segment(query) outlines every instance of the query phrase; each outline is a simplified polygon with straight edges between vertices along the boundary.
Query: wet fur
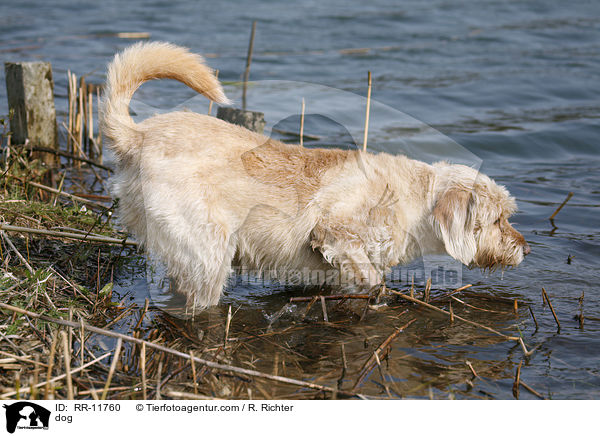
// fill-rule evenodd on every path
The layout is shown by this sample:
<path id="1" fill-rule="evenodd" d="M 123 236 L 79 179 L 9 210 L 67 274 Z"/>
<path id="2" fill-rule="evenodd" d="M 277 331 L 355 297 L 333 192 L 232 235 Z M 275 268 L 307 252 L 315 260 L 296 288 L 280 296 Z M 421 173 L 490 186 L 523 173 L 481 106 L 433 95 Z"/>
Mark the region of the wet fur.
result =
<path id="1" fill-rule="evenodd" d="M 200 57 L 180 47 L 164 43 L 135 44 L 116 57 L 109 67 L 106 98 L 103 104 L 102 127 L 118 160 L 118 170 L 115 182 L 116 194 L 120 199 L 121 220 L 146 248 L 164 261 L 179 290 L 187 295 L 189 304 L 202 308 L 217 304 L 234 264 L 248 269 L 286 271 L 304 269 L 339 273 L 342 284 L 348 288 L 365 288 L 380 283 L 385 272 L 392 266 L 431 253 L 447 253 L 464 264 L 487 268 L 519 264 L 528 250 L 525 240 L 507 221 L 517 208 L 506 189 L 469 167 L 444 163 L 430 165 L 401 156 L 338 150 L 312 149 L 282 143 L 212 117 L 188 112 L 176 112 L 158 115 L 135 124 L 129 115 L 128 106 L 133 93 L 145 81 L 160 78 L 177 79 L 216 102 L 228 103 L 220 84 Z"/>

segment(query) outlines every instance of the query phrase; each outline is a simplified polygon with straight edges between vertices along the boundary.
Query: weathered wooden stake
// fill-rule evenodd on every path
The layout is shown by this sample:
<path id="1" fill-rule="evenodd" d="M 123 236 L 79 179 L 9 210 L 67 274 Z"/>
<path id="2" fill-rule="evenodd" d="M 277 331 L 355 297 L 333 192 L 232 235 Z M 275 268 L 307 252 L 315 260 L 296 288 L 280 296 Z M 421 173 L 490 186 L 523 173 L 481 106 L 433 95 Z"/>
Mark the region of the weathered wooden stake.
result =
<path id="1" fill-rule="evenodd" d="M 256 132 L 262 134 L 266 123 L 264 117 L 264 113 L 237 109 L 235 108 L 219 107 L 217 113 L 217 118 L 227 121 L 233 124 L 239 125 Z"/>
<path id="2" fill-rule="evenodd" d="M 53 91 L 54 86 L 53 82 L 51 64 L 44 62 L 21 62 L 17 63 L 5 62 L 5 69 L 6 82 L 9 111 L 12 115 L 10 122 L 13 143 L 22 144 L 29 138 L 30 145 L 50 148 L 58 150 L 56 114 Z M 38 157 L 51 166 L 56 163 L 56 155 L 51 153 L 40 153 Z"/>

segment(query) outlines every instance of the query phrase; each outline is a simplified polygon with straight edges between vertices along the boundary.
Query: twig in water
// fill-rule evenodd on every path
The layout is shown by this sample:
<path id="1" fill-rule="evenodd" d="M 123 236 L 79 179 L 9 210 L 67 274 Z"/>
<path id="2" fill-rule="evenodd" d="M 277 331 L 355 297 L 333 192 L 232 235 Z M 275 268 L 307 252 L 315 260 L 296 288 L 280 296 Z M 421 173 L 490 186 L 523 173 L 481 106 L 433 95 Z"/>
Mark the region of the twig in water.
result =
<path id="1" fill-rule="evenodd" d="M 533 311 L 531 307 L 532 306 L 528 306 L 529 310 L 535 324 L 535 331 L 537 331 L 539 326 Z"/>
<path id="2" fill-rule="evenodd" d="M 555 217 L 565 205 L 572 197 L 574 195 L 573 192 L 569 192 L 566 198 L 559 206 L 555 211 L 548 219 L 552 221 Z"/>
<path id="3" fill-rule="evenodd" d="M 515 380 L 513 384 L 512 393 L 513 391 L 513 395 L 518 401 L 519 397 L 520 376 L 520 374 L 523 361 L 521 360 L 517 368 L 515 376 Z"/>
<path id="4" fill-rule="evenodd" d="M 343 381 L 346 375 L 347 369 L 347 360 L 346 356 L 344 343 L 341 343 L 341 347 L 342 367 L 342 372 L 339 379 L 337 383 L 338 389 L 341 389 Z"/>
<path id="5" fill-rule="evenodd" d="M 246 63 L 246 67 L 244 72 L 243 83 L 242 106 L 242 110 L 246 110 L 246 103 L 247 83 L 249 79 L 250 65 L 251 65 L 253 50 L 254 41 L 256 28 L 256 21 L 253 20 L 251 33 L 249 43 Z"/>
<path id="6" fill-rule="evenodd" d="M 369 299 L 373 297 L 369 294 L 338 294 L 334 295 L 330 295 L 309 297 L 290 297 L 290 303 L 295 302 L 310 302 L 314 299 L 323 298 L 326 300 L 334 300 L 357 299 Z"/>
<path id="7" fill-rule="evenodd" d="M 316 301 L 317 301 L 318 297 L 317 296 L 313 296 L 315 297 L 312 297 L 309 303 L 306 308 L 303 316 L 302 319 L 306 318 L 306 315 L 307 317 L 309 311 Z"/>
<path id="8" fill-rule="evenodd" d="M 551 310 L 553 316 L 558 327 L 558 331 L 560 332 L 560 327 L 561 329 L 560 323 L 554 310 L 551 302 L 550 301 L 545 289 L 543 287 L 542 289 L 542 294 L 544 299 L 545 299 L 549 306 Z"/>
<path id="9" fill-rule="evenodd" d="M 450 313 L 444 310 L 430 304 L 424 302 L 415 298 L 412 298 L 400 292 L 390 289 L 388 290 L 398 296 L 408 301 L 421 305 L 439 313 L 441 313 L 447 316 L 450 316 Z M 457 315 L 454 315 L 454 318 L 466 323 L 476 326 L 476 327 L 484 329 L 502 337 L 509 340 L 519 340 L 519 337 L 510 336 L 506 335 L 491 328 L 478 323 L 473 321 L 468 320 Z"/>
<path id="10" fill-rule="evenodd" d="M 450 292 L 440 296 L 436 297 L 430 299 L 430 303 L 442 300 L 471 287 L 474 285 L 470 284 L 467 284 Z M 413 279 L 413 285 L 411 285 L 411 297 L 415 298 L 414 297 L 412 288 L 414 287 L 414 277 Z"/>
<path id="11" fill-rule="evenodd" d="M 104 388 L 101 399 L 105 401 L 108 394 L 108 390 L 110 386 L 116 367 L 120 357 L 120 353 L 122 344 L 122 338 L 118 338 L 116 346 L 111 364 L 106 382 Z"/>
<path id="12" fill-rule="evenodd" d="M 475 378 L 479 378 L 478 375 L 472 365 L 470 361 L 466 360 L 465 363 L 469 368 L 471 371 L 474 377 Z"/>
<path id="13" fill-rule="evenodd" d="M 322 296 L 320 297 L 323 316 L 324 322 L 329 322 L 328 317 L 326 305 L 324 296 Z"/>
<path id="14" fill-rule="evenodd" d="M 140 317 L 134 328 L 134 330 L 136 330 L 140 327 L 147 312 L 149 305 L 149 301 L 146 297 L 144 307 L 140 315 Z"/>
<path id="15" fill-rule="evenodd" d="M 543 400 L 547 399 L 542 395 L 526 384 L 526 383 L 521 380 L 520 381 L 520 385 L 522 386 L 531 393 L 539 398 Z"/>
<path id="16" fill-rule="evenodd" d="M 394 339 L 416 320 L 416 318 L 411 320 L 401 327 L 394 330 L 380 345 L 375 351 L 371 357 L 364 363 L 359 372 L 359 376 L 356 381 L 351 391 L 355 391 L 362 382 L 367 375 L 373 368 L 376 363 L 376 355 L 378 359 L 383 353 L 384 355 L 386 351 L 390 346 Z"/>
<path id="17" fill-rule="evenodd" d="M 231 305 L 229 305 L 228 310 L 225 327 L 224 334 L 223 346 L 226 347 L 227 345 L 231 320 L 232 318 Z"/>

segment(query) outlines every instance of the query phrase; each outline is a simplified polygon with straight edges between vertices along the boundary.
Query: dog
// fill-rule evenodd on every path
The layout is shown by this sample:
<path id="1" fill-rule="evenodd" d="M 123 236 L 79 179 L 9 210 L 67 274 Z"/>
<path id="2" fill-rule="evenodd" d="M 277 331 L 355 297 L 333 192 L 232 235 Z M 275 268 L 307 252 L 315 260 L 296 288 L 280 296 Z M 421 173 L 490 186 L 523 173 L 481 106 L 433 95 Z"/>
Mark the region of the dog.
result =
<path id="1" fill-rule="evenodd" d="M 400 156 L 356 150 L 306 148 L 280 142 L 210 116 L 183 111 L 157 115 L 136 124 L 129 114 L 129 102 L 139 85 L 153 79 L 175 79 L 217 103 L 230 104 L 218 80 L 200 56 L 167 42 L 138 43 L 117 54 L 109 66 L 101 116 L 103 134 L 109 139 L 117 161 L 115 188 L 122 222 L 148 251 L 162 258 L 178 290 L 186 295 L 188 304 L 202 309 L 218 303 L 234 264 L 250 270 L 270 270 L 282 275 L 291 270 L 325 271 L 323 282 L 337 274 L 340 285 L 350 290 L 369 289 L 383 281 L 386 272 L 394 265 L 407 263 L 425 254 L 445 253 L 466 265 L 486 269 L 518 265 L 530 251 L 529 245 L 507 220 L 516 210 L 516 203 L 505 188 L 469 167 L 441 162 L 432 165 Z"/>

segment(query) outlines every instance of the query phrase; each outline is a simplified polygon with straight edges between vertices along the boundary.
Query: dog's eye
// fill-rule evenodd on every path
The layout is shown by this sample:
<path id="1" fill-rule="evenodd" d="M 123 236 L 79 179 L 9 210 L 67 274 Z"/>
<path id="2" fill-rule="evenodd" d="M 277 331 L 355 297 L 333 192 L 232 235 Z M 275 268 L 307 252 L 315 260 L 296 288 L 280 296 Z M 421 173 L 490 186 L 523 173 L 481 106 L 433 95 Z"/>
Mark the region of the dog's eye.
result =
<path id="1" fill-rule="evenodd" d="M 494 223 L 494 225 L 499 225 L 500 223 L 500 218 L 498 218 Z"/>

